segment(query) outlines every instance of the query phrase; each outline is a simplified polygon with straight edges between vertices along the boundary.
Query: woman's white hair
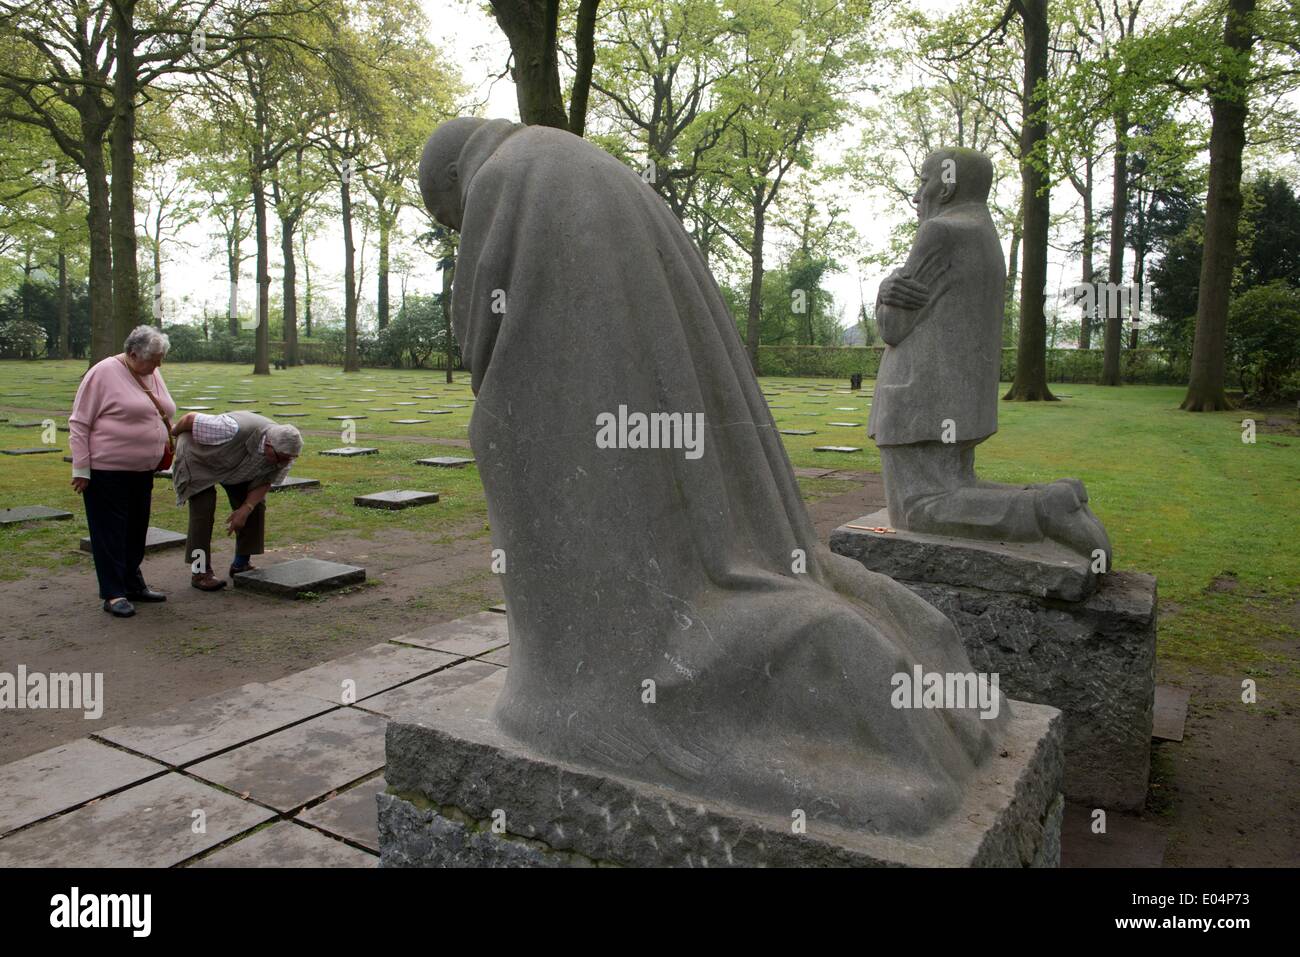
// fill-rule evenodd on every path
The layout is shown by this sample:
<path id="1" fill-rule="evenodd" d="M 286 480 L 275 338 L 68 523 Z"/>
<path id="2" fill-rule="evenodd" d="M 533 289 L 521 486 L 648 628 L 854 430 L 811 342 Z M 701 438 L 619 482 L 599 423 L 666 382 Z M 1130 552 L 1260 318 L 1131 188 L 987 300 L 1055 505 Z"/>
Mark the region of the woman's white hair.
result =
<path id="1" fill-rule="evenodd" d="M 124 342 L 124 352 L 141 359 L 150 360 L 163 356 L 169 351 L 170 345 L 169 338 L 156 328 L 148 325 L 141 325 L 134 328 Z"/>

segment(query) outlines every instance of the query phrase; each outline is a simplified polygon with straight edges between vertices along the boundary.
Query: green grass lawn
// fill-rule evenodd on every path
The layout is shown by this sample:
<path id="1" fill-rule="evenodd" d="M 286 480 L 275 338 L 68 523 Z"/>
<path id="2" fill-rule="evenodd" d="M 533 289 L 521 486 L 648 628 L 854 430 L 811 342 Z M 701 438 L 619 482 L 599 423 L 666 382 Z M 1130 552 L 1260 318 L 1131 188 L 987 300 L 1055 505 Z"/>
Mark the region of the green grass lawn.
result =
<path id="1" fill-rule="evenodd" d="M 1114 389 L 1074 384 L 1055 387 L 1066 399 L 1056 403 L 1001 403 L 999 433 L 982 446 L 977 461 L 982 476 L 995 481 L 1038 482 L 1071 475 L 1086 481 L 1094 509 L 1110 531 L 1117 567 L 1156 574 L 1161 598 L 1159 655 L 1165 664 L 1188 664 L 1227 674 L 1269 673 L 1300 684 L 1300 676 L 1282 641 L 1294 639 L 1300 587 L 1300 536 L 1296 516 L 1300 437 L 1261 431 L 1254 444 L 1242 443 L 1241 419 L 1248 413 L 1188 414 L 1177 410 L 1182 388 L 1133 385 Z M 428 437 L 465 439 L 473 402 L 466 374 L 447 386 L 444 373 L 373 369 L 347 376 L 330 367 L 302 367 L 255 379 L 244 365 L 171 364 L 163 371 L 177 405 L 213 406 L 215 411 L 251 408 L 272 416 L 305 411 L 304 417 L 286 419 L 305 431 L 306 451 L 292 474 L 322 480 L 320 491 L 281 493 L 272 499 L 271 545 L 346 536 L 368 537 L 383 529 L 406 528 L 439 537 L 466 526 L 486 528 L 486 507 L 475 469 L 431 469 L 413 464 L 419 456 L 472 454 L 424 440 Z M 859 395 L 833 380 L 765 378 L 761 381 L 779 428 L 815 429 L 815 436 L 784 436 L 793 464 L 877 471 L 879 456 L 865 433 L 872 383 Z M 40 504 L 70 509 L 75 520 L 0 529 L 0 578 L 12 580 L 83 560 L 75 551 L 86 524 L 61 454 L 0 458 L 0 507 Z M 13 422 L 50 417 L 63 426 L 84 362 L 0 362 L 0 434 L 0 448 L 40 446 L 41 428 L 15 428 Z M 359 509 L 351 504 L 353 495 L 393 488 L 428 489 L 443 495 L 438 507 L 398 512 Z M 357 422 L 357 444 L 380 446 L 378 455 L 339 460 L 315 453 L 342 444 L 341 425 L 327 417 L 351 413 L 369 416 Z M 169 483 L 157 482 L 153 524 L 183 531 L 185 512 L 174 507 Z M 861 446 L 854 454 L 814 452 L 816 445 Z M 428 418 L 428 423 L 410 426 L 391 424 L 397 418 Z M 295 508 L 276 507 L 281 496 L 294 496 Z M 419 410 L 440 408 L 451 414 L 423 416 Z M 58 432 L 58 446 L 67 453 L 67 433 Z"/>

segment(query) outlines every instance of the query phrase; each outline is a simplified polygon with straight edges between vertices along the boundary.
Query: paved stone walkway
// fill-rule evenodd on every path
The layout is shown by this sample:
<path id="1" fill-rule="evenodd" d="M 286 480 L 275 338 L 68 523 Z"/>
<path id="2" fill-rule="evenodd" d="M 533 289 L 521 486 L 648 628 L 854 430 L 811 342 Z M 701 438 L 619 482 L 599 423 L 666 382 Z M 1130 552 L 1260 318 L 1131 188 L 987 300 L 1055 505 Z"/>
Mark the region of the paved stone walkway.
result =
<path id="1" fill-rule="evenodd" d="M 181 705 L 0 767 L 0 867 L 111 866 L 292 867 L 296 866 L 375 867 L 378 861 L 376 793 L 384 788 L 384 731 L 388 719 L 416 720 L 431 699 L 505 668 L 509 655 L 506 615 L 490 611 L 413 632 L 267 684 L 253 683 Z"/>

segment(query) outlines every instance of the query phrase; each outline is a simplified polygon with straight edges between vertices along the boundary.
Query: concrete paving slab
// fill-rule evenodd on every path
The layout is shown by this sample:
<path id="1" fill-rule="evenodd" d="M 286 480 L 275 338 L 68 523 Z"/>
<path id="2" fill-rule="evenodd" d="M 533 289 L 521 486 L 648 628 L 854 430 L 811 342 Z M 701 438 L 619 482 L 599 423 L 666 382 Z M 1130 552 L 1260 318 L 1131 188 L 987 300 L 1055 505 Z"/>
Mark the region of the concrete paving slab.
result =
<path id="1" fill-rule="evenodd" d="M 237 688 L 202 698 L 96 733 L 99 737 L 172 765 L 181 766 L 319 714 L 331 708 L 329 704 L 317 698 L 277 689 L 261 683 L 250 683 Z"/>
<path id="2" fill-rule="evenodd" d="M 271 687 L 319 698 L 332 704 L 351 704 L 361 699 L 450 666 L 458 660 L 458 656 L 420 647 L 383 643 L 270 682 Z"/>
<path id="3" fill-rule="evenodd" d="M 508 646 L 500 648 L 480 656 L 472 660 L 486 662 L 504 667 L 508 666 L 510 657 L 510 647 Z"/>
<path id="4" fill-rule="evenodd" d="M 81 868 L 172 867 L 275 816 L 272 812 L 180 774 L 173 772 L 0 839 L 0 867 L 76 867 Z M 196 825 L 201 819 L 202 827 L 196 834 Z"/>
<path id="5" fill-rule="evenodd" d="M 200 868 L 365 868 L 378 866 L 378 854 L 369 854 L 293 821 L 282 821 L 224 847 L 190 866 Z"/>
<path id="6" fill-rule="evenodd" d="M 192 774 L 285 812 L 291 811 L 377 771 L 384 767 L 384 730 L 387 723 L 382 716 L 352 708 L 335 710 L 189 767 Z"/>
<path id="7" fill-rule="evenodd" d="M 467 657 L 474 657 L 505 646 L 509 640 L 507 616 L 487 611 L 462 618 L 429 626 L 423 629 L 396 636 L 393 641 Z"/>
<path id="8" fill-rule="evenodd" d="M 379 846 L 376 795 L 386 789 L 387 785 L 382 774 L 348 789 L 298 814 L 296 819 L 310 823 L 332 834 L 342 837 L 378 852 Z"/>
<path id="9" fill-rule="evenodd" d="M 462 688 L 502 670 L 500 666 L 476 660 L 470 660 L 410 683 L 399 686 L 359 702 L 358 707 L 392 719 L 407 721 L 419 721 L 421 715 L 427 713 L 433 702 Z"/>
<path id="10" fill-rule="evenodd" d="M 87 738 L 83 738 L 5 765 L 0 768 L 0 835 L 166 771 L 163 766 Z"/>
<path id="11" fill-rule="evenodd" d="M 364 582 L 366 577 L 364 568 L 345 564 L 303 557 L 237 574 L 233 578 L 234 587 L 278 596 L 295 597 L 309 592 L 314 593 Z"/>

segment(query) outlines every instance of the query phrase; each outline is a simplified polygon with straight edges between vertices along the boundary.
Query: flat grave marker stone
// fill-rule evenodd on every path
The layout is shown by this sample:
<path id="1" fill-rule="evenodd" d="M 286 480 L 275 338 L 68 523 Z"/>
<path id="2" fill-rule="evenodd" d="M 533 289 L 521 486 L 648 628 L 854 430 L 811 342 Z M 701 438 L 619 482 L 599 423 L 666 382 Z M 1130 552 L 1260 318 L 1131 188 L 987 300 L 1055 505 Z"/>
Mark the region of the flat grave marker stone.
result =
<path id="1" fill-rule="evenodd" d="M 46 506 L 36 505 L 0 509 L 0 525 L 14 524 L 31 521 L 62 520 L 69 519 L 73 517 L 71 512 Z"/>
<path id="2" fill-rule="evenodd" d="M 368 416 L 364 414 L 357 414 L 355 415 L 337 415 L 329 416 L 328 419 L 332 421 L 363 420 L 368 418 Z"/>
<path id="3" fill-rule="evenodd" d="M 827 423 L 828 425 L 836 427 L 849 427 L 853 428 L 862 426 L 861 423 L 854 422 L 832 421 Z"/>
<path id="4" fill-rule="evenodd" d="M 356 506 L 393 510 L 401 510 L 406 508 L 435 503 L 439 500 L 438 493 L 410 490 L 391 490 L 372 494 L 356 496 L 353 501 Z"/>
<path id="5" fill-rule="evenodd" d="M 797 429 L 778 429 L 780 434 L 788 435 L 803 436 L 816 434 L 815 430 Z"/>
<path id="6" fill-rule="evenodd" d="M 325 455 L 343 457 L 351 457 L 365 455 L 378 454 L 380 450 L 375 447 L 366 447 L 346 446 L 322 451 L 318 454 Z"/>
<path id="7" fill-rule="evenodd" d="M 417 411 L 423 415 L 432 415 L 451 414 L 451 411 L 447 409 L 422 409 Z"/>
<path id="8" fill-rule="evenodd" d="M 814 451 L 824 452 L 851 453 L 862 451 L 861 447 L 855 447 L 830 445 L 815 447 Z"/>
<path id="9" fill-rule="evenodd" d="M 184 547 L 186 540 L 186 535 L 166 529 L 149 526 L 146 533 L 145 552 L 152 553 L 169 549 Z M 90 536 L 85 536 L 80 539 L 80 550 L 86 552 L 92 552 L 92 545 Z"/>
<path id="10" fill-rule="evenodd" d="M 416 460 L 416 464 L 435 467 L 452 468 L 461 467 L 465 465 L 472 464 L 475 460 L 471 458 L 448 456 L 435 457 L 423 458 Z"/>
<path id="11" fill-rule="evenodd" d="M 429 419 L 409 418 L 403 418 L 405 419 L 390 420 L 390 424 L 406 425 L 423 424 L 427 423 Z"/>
<path id="12" fill-rule="evenodd" d="M 1152 735 L 1154 739 L 1181 743 L 1184 737 L 1185 724 L 1190 694 L 1188 690 L 1165 685 L 1156 685 L 1154 698 Z"/>
<path id="13" fill-rule="evenodd" d="M 300 558 L 237 574 L 233 577 L 234 587 L 279 596 L 295 597 L 308 592 L 319 592 L 364 582 L 366 577 L 365 568 L 311 558 Z"/>
<path id="14" fill-rule="evenodd" d="M 294 489 L 319 488 L 321 484 L 320 480 L 311 478 L 287 476 L 283 482 L 273 484 L 270 489 L 271 492 L 276 492 Z"/>

